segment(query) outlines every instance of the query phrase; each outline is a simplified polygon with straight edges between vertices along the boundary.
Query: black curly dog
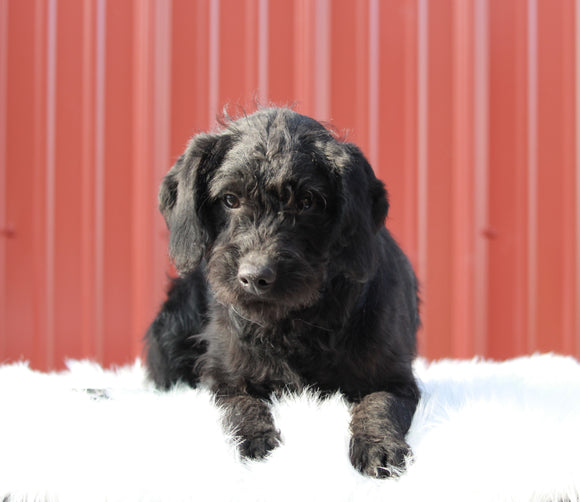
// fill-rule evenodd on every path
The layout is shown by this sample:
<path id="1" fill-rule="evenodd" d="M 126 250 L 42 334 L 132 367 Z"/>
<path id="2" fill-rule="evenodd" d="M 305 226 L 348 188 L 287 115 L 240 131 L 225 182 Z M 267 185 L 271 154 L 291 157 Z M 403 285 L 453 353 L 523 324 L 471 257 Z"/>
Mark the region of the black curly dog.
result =
<path id="1" fill-rule="evenodd" d="M 270 395 L 314 386 L 323 394 L 339 391 L 354 404 L 351 423 L 350 458 L 354 467 L 369 476 L 387 477 L 404 468 L 404 458 L 411 453 L 405 439 L 420 395 L 412 371 L 419 322 L 416 278 L 406 257 L 383 225 L 388 211 L 387 193 L 357 146 L 341 141 L 317 121 L 287 109 L 269 108 L 226 123 L 220 132 L 196 135 L 165 178 L 160 189 L 160 208 L 170 230 L 170 253 L 181 276 L 173 282 L 166 301 L 146 336 L 149 374 L 159 388 L 168 388 L 179 381 L 194 386 L 200 382 L 210 387 L 225 410 L 225 426 L 237 436 L 243 457 L 262 458 L 282 441 L 267 403 Z"/>

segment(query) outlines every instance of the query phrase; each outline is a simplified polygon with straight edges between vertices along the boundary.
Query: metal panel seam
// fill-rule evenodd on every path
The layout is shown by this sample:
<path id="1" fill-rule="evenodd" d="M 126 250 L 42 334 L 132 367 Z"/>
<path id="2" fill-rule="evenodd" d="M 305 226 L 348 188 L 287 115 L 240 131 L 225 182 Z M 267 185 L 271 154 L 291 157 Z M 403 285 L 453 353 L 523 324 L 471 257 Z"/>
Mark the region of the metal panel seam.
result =
<path id="1" fill-rule="evenodd" d="M 219 104 L 219 82 L 220 78 L 219 71 L 220 63 L 219 59 L 220 51 L 220 0 L 210 0 L 209 13 L 209 75 L 208 120 L 212 127 L 216 124 L 216 120 Z"/>
<path id="2" fill-rule="evenodd" d="M 368 69 L 369 73 L 368 104 L 368 132 L 369 156 L 370 164 L 374 166 L 378 165 L 379 155 L 379 78 L 380 46 L 379 41 L 380 29 L 379 22 L 380 16 L 379 9 L 380 7 L 379 0 L 369 0 L 369 19 L 368 23 L 369 27 L 369 58 Z"/>
<path id="3" fill-rule="evenodd" d="M 576 336 L 574 349 L 577 357 L 580 357 L 580 65 L 579 61 L 580 55 L 580 0 L 575 0 L 575 13 L 574 20 L 575 42 L 575 56 L 574 61 L 576 62 L 575 85 L 575 97 L 576 101 L 575 106 L 576 147 L 575 155 L 576 169 L 576 188 L 575 192 L 576 198 L 576 236 L 575 240 L 576 266 L 576 278 L 575 282 L 576 290 L 576 317 L 575 322 Z"/>
<path id="4" fill-rule="evenodd" d="M 316 4 L 315 33 L 315 66 L 313 70 L 315 80 L 314 85 L 314 112 L 317 119 L 326 121 L 330 119 L 330 25 L 330 5 L 329 0 L 319 0 Z"/>
<path id="5" fill-rule="evenodd" d="M 105 237 L 105 159 L 106 89 L 106 39 L 107 35 L 106 14 L 106 0 L 98 0 L 97 6 L 96 37 L 95 102 L 95 172 L 94 202 L 95 220 L 95 308 L 95 342 L 96 357 L 102 361 L 104 357 L 104 315 Z"/>
<path id="6" fill-rule="evenodd" d="M 418 80 L 417 87 L 418 91 L 417 120 L 417 167 L 418 173 L 417 177 L 418 229 L 417 241 L 418 271 L 419 280 L 426 281 L 428 262 L 428 184 L 429 177 L 428 160 L 428 63 L 429 54 L 428 37 L 428 14 L 429 5 L 428 0 L 418 0 L 418 11 L 417 48 L 418 52 L 417 59 L 418 65 L 417 76 Z M 424 331 L 421 340 L 424 352 L 428 350 L 428 340 Z"/>
<path id="7" fill-rule="evenodd" d="M 268 63 L 269 57 L 269 44 L 270 28 L 268 20 L 269 18 L 269 0 L 259 0 L 258 21 L 258 94 L 259 103 L 263 104 L 268 104 L 269 98 L 269 67 Z"/>
<path id="8" fill-rule="evenodd" d="M 488 241 L 482 237 L 482 233 L 488 224 L 488 202 L 489 198 L 488 173 L 488 156 L 489 146 L 488 135 L 489 119 L 488 115 L 489 105 L 488 26 L 489 21 L 487 0 L 475 0 L 474 16 L 475 20 L 474 27 L 475 33 L 474 56 L 474 160 L 473 158 L 475 172 L 474 183 L 474 202 L 475 206 L 473 236 L 475 244 L 475 260 L 474 295 L 475 299 L 474 320 L 474 346 L 476 355 L 486 353 L 488 276 Z"/>
<path id="9" fill-rule="evenodd" d="M 527 24 L 528 34 L 528 50 L 527 54 L 528 64 L 528 127 L 527 131 L 528 151 L 528 256 L 528 290 L 527 294 L 528 310 L 527 352 L 533 350 L 537 343 L 537 326 L 536 319 L 537 297 L 537 228 L 538 222 L 537 215 L 538 197 L 537 190 L 538 162 L 537 152 L 538 130 L 538 33 L 537 0 L 529 0 Z"/>
<path id="10" fill-rule="evenodd" d="M 7 231 L 6 193 L 7 173 L 6 134 L 7 136 L 7 84 L 8 28 L 9 24 L 8 19 L 9 12 L 8 5 L 8 0 L 0 0 L 0 231 L 3 230 Z M 6 239 L 4 234 L 0 232 L 0 358 L 5 354 L 7 333 L 6 332 L 5 310 L 6 296 Z"/>
<path id="11" fill-rule="evenodd" d="M 56 181 L 56 115 L 57 111 L 56 102 L 57 83 L 56 79 L 57 65 L 57 0 L 48 0 L 46 46 L 47 75 L 46 86 L 46 121 L 45 125 L 46 145 L 46 170 L 47 174 L 46 191 L 45 223 L 46 241 L 45 271 L 46 275 L 46 344 L 46 363 L 49 368 L 54 367 L 55 335 L 54 323 L 55 319 L 55 248 L 55 233 L 56 217 L 55 213 Z"/>

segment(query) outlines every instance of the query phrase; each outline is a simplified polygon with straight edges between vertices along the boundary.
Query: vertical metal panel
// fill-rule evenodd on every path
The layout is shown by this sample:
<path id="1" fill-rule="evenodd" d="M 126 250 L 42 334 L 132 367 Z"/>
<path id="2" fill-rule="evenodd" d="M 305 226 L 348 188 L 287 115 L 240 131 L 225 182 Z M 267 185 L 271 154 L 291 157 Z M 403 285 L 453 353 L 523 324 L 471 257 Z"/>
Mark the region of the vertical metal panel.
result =
<path id="1" fill-rule="evenodd" d="M 143 271 L 145 267 L 140 267 L 152 251 L 155 242 L 151 240 L 145 243 L 142 214 L 136 215 L 141 209 L 145 213 L 147 209 L 138 203 L 148 197 L 143 192 L 147 190 L 147 174 L 139 174 L 148 171 L 152 177 L 150 157 L 139 156 L 141 149 L 150 154 L 147 132 L 152 123 L 138 123 L 139 119 L 152 120 L 148 113 L 151 102 L 143 103 L 142 98 L 151 81 L 151 75 L 144 71 L 147 63 L 141 52 L 151 45 L 136 46 L 140 31 L 149 27 L 138 24 L 144 20 L 140 16 L 147 7 L 143 2 L 108 2 L 106 6 L 105 101 L 105 158 L 102 175 L 103 185 L 103 209 L 101 222 L 103 235 L 103 337 L 102 344 L 104 361 L 116 361 L 131 351 L 134 334 L 135 310 L 141 308 L 135 297 L 135 274 Z M 155 223 L 150 219 L 150 229 Z M 145 78 L 147 82 L 139 80 Z"/>
<path id="2" fill-rule="evenodd" d="M 473 202 L 474 186 L 474 157 L 473 153 L 474 141 L 473 129 L 474 123 L 474 77 L 473 73 L 474 51 L 473 36 L 474 32 L 473 3 L 460 0 L 454 0 L 453 5 L 453 34 L 452 107 L 453 111 L 451 184 L 452 198 L 452 267 L 451 274 L 453 278 L 451 303 L 453 338 L 453 352 L 464 358 L 474 352 L 474 298 L 475 292 L 474 273 L 479 264 L 474 264 L 474 206 Z M 465 332 L 472 332 L 472 336 L 466 337 Z"/>
<path id="3" fill-rule="evenodd" d="M 104 294 L 103 290 L 104 266 L 104 211 L 105 113 L 105 74 L 106 4 L 104 0 L 96 2 L 85 0 L 83 4 L 83 57 L 82 69 L 83 73 L 82 130 L 82 183 L 81 187 L 82 197 L 82 287 L 81 294 L 83 303 L 81 312 L 82 322 L 81 335 L 83 357 L 96 357 L 101 360 L 103 356 L 104 322 Z"/>
<path id="4" fill-rule="evenodd" d="M 54 293 L 51 283 L 52 270 L 47 270 L 52 266 L 50 244 L 51 229 L 47 228 L 46 222 L 50 219 L 49 194 L 52 161 L 49 154 L 53 149 L 48 143 L 51 136 L 47 131 L 49 127 L 53 129 L 53 121 L 50 121 L 48 91 L 50 78 L 54 73 L 54 68 L 48 70 L 48 47 L 54 52 L 54 46 L 48 42 L 48 24 L 54 21 L 54 4 L 50 6 L 36 0 L 34 7 L 28 6 L 28 11 L 34 12 L 34 32 L 30 36 L 34 43 L 31 59 L 34 63 L 32 81 L 34 86 L 33 115 L 27 118 L 33 120 L 34 148 L 33 170 L 34 182 L 33 200 L 23 198 L 14 216 L 21 221 L 15 225 L 19 233 L 25 229 L 33 232 L 26 237 L 32 237 L 28 243 L 23 239 L 14 239 L 20 250 L 15 249 L 16 262 L 19 266 L 12 271 L 18 272 L 11 282 L 10 293 L 15 285 L 18 287 L 26 281 L 26 272 L 22 270 L 22 258 L 31 253 L 28 259 L 32 259 L 34 276 L 29 278 L 33 292 L 29 297 L 35 313 L 29 317 L 33 323 L 32 340 L 33 360 L 38 364 L 50 365 L 49 347 L 53 338 L 53 314 L 51 310 Z M 29 22 L 27 12 L 18 12 L 22 16 L 19 21 Z M 23 312 L 9 310 L 10 314 L 15 313 L 17 324 Z M 15 180 L 18 187 L 21 181 L 24 185 L 27 180 Z M 20 94 L 19 99 L 27 100 L 28 96 Z M 18 153 L 15 149 L 10 163 Z M 30 219 L 32 215 L 32 227 L 28 227 Z M 24 166 L 20 165 L 18 169 L 22 170 Z M 18 114 L 19 108 L 13 111 Z M 49 6 L 53 10 L 48 13 Z M 18 86 L 20 82 L 13 82 Z"/>
<path id="5" fill-rule="evenodd" d="M 41 216 L 45 214 L 45 181 L 46 177 L 45 160 L 46 81 L 45 74 L 46 48 L 46 35 L 45 24 L 40 22 L 46 18 L 45 6 L 29 0 L 29 2 L 10 2 L 2 9 L 2 15 L 6 16 L 8 29 L 3 38 L 6 44 L 5 77 L 6 94 L 3 109 L 5 128 L 3 167 L 4 191 L 1 202 L 4 206 L 4 220 L 0 223 L 4 231 L 2 235 L 4 280 L 2 301 L 4 305 L 3 336 L 4 357 L 10 357 L 23 352 L 35 365 L 46 366 L 45 351 L 48 327 L 46 311 L 45 239 L 46 235 Z M 16 187 L 27 187 L 20 190 Z"/>
<path id="6" fill-rule="evenodd" d="M 488 176 L 489 158 L 488 148 L 489 140 L 489 8 L 487 0 L 475 0 L 473 10 L 474 61 L 473 66 L 473 111 L 474 115 L 473 132 L 473 193 L 474 219 L 470 230 L 474 239 L 474 247 L 473 298 L 474 306 L 472 329 L 474 338 L 472 348 L 472 353 L 481 354 L 487 353 L 488 319 L 489 263 L 488 241 L 486 237 L 486 229 L 489 223 L 489 193 L 490 189 Z"/>
<path id="7" fill-rule="evenodd" d="M 47 251 L 46 268 L 47 276 L 48 324 L 50 329 L 48 337 L 47 360 L 49 365 L 53 367 L 56 355 L 68 350 L 80 354 L 82 338 L 78 336 L 82 323 L 82 305 L 78 278 L 81 274 L 81 253 L 82 241 L 78 230 L 81 226 L 82 204 L 80 197 L 81 175 L 80 163 L 82 159 L 82 132 L 78 125 L 81 119 L 79 112 L 82 108 L 82 24 L 77 22 L 82 16 L 83 3 L 70 1 L 48 1 L 47 114 L 46 130 L 47 136 L 47 196 L 46 213 Z M 66 102 L 66 106 L 58 105 Z"/>
<path id="8" fill-rule="evenodd" d="M 166 257 L 167 231 L 156 207 L 156 191 L 163 176 L 195 132 L 214 127 L 224 104 L 251 110 L 254 102 L 287 104 L 348 131 L 348 139 L 359 144 L 391 192 L 390 228 L 411 257 L 422 283 L 424 329 L 420 333 L 420 352 L 429 357 L 482 355 L 502 358 L 543 349 L 580 355 L 580 135 L 577 121 L 580 111 L 578 0 L 392 0 L 293 0 L 285 3 L 268 0 L 0 0 L 0 360 L 28 358 L 36 368 L 60 367 L 65 357 L 93 357 L 105 363 L 124 363 L 140 353 L 142 335 L 163 297 L 169 264 Z"/>
<path id="9" fill-rule="evenodd" d="M 135 24 L 133 54 L 134 81 L 133 92 L 133 129 L 134 135 L 132 185 L 129 189 L 133 191 L 132 220 L 133 237 L 131 258 L 133 311 L 132 321 L 131 352 L 138 352 L 143 334 L 151 320 L 151 314 L 158 306 L 159 291 L 163 284 L 166 252 L 163 240 L 163 223 L 156 207 L 158 185 L 165 171 L 170 153 L 170 101 L 171 76 L 170 72 L 171 52 L 171 24 L 172 14 L 171 3 L 151 0 L 146 2 L 136 2 L 133 14 Z"/>
<path id="10" fill-rule="evenodd" d="M 490 354 L 497 357 L 505 353 L 518 353 L 526 350 L 526 334 L 528 330 L 528 237 L 527 199 L 528 174 L 528 124 L 527 113 L 528 89 L 527 24 L 528 13 L 525 1 L 507 2 L 492 0 L 489 4 L 491 22 L 490 26 L 489 91 L 489 226 L 484 230 L 489 242 L 488 250 L 489 268 L 495 272 L 489 275 L 488 286 L 488 330 L 487 347 Z"/>
<path id="11" fill-rule="evenodd" d="M 569 113 L 574 109 L 573 80 L 573 28 L 574 13 L 572 1 L 552 2 L 538 1 L 538 127 L 537 220 L 537 293 L 535 318 L 536 328 L 536 346 L 540 351 L 554 348 L 558 351 L 570 350 L 571 323 L 574 301 L 574 292 L 567 278 L 576 276 L 572 259 L 574 226 L 569 223 L 573 220 L 574 200 L 574 150 L 572 141 L 574 124 L 573 116 Z"/>
<path id="12" fill-rule="evenodd" d="M 453 230 L 450 224 L 453 217 L 452 199 L 453 201 L 451 172 L 453 147 L 451 134 L 453 113 L 452 62 L 452 5 L 450 1 L 439 2 L 437 10 L 430 4 L 427 24 L 429 53 L 428 58 L 428 143 L 427 147 L 429 183 L 427 193 L 428 230 L 427 245 L 428 265 L 425 276 L 421 278 L 424 285 L 424 305 L 427 353 L 434 357 L 443 357 L 448 354 L 453 354 L 452 337 L 453 332 L 452 313 L 454 307 L 452 303 L 453 293 L 452 284 L 453 252 L 451 244 L 453 240 Z"/>

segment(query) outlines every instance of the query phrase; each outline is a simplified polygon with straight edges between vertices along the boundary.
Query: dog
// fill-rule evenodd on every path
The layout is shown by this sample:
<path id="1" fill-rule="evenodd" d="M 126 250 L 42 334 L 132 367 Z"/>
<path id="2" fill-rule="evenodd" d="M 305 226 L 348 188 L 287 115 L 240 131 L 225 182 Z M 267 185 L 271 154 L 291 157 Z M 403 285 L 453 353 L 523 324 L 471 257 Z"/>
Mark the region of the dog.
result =
<path id="1" fill-rule="evenodd" d="M 384 226 L 389 207 L 387 192 L 358 147 L 338 138 L 334 132 L 313 119 L 286 108 L 264 108 L 248 115 L 223 122 L 220 131 L 196 135 L 161 183 L 158 204 L 169 229 L 169 253 L 180 276 L 174 279 L 162 308 L 146 334 L 148 374 L 159 388 L 166 389 L 180 382 L 210 387 L 224 411 L 224 427 L 235 435 L 242 458 L 261 459 L 282 442 L 269 407 L 270 397 L 311 387 L 326 395 L 340 391 L 352 405 L 349 454 L 352 465 L 363 474 L 381 478 L 399 474 L 412 454 L 405 440 L 420 396 L 412 370 L 419 324 L 417 281 L 408 259 Z"/>

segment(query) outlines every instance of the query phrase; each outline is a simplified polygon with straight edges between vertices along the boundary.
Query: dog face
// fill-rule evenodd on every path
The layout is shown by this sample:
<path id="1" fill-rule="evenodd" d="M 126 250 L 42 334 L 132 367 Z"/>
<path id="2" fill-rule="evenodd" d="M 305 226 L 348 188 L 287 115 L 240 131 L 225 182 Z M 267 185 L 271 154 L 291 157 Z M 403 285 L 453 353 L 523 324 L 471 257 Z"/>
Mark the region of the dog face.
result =
<path id="1" fill-rule="evenodd" d="M 310 306 L 318 301 L 327 281 L 340 274 L 357 281 L 366 281 L 376 266 L 376 234 L 384 223 L 388 208 L 386 192 L 360 151 L 353 145 L 339 141 L 318 122 L 286 109 L 265 109 L 232 122 L 221 132 L 196 136 L 165 178 L 160 191 L 160 207 L 170 230 L 170 253 L 180 274 L 185 274 L 197 267 L 202 259 L 206 259 L 209 284 L 218 302 L 232 307 L 242 316 L 260 323 L 281 319 L 291 311 Z"/>

